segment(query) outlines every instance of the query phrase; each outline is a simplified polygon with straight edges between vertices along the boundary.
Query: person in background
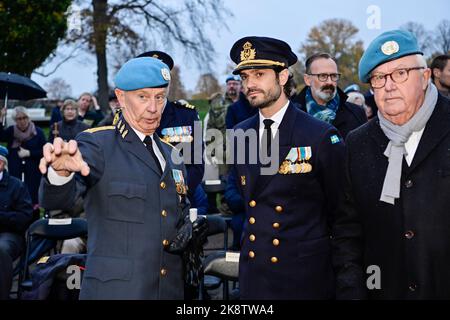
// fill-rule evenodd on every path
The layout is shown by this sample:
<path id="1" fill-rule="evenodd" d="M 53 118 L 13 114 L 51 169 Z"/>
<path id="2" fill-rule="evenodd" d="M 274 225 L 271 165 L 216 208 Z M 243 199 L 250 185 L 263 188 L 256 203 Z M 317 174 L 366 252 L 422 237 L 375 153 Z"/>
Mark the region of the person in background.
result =
<path id="1" fill-rule="evenodd" d="M 100 121 L 105 117 L 96 99 L 92 94 L 86 92 L 81 94 L 78 101 L 79 108 L 78 113 L 78 119 L 86 124 L 90 127 L 96 127 Z M 94 110 L 90 110 L 93 106 Z"/>
<path id="2" fill-rule="evenodd" d="M 59 137 L 65 141 L 71 140 L 75 138 L 77 134 L 89 128 L 89 126 L 78 119 L 78 105 L 76 101 L 69 99 L 64 101 L 61 110 L 64 119 L 54 124 L 51 130 L 49 138 L 49 142 L 53 142 L 56 137 Z"/>
<path id="3" fill-rule="evenodd" d="M 347 102 L 347 96 L 338 86 L 338 82 L 340 78 L 340 74 L 338 71 L 338 67 L 333 57 L 327 53 L 316 53 L 307 58 L 305 65 L 306 70 L 304 76 L 305 88 L 297 95 L 290 100 L 299 104 L 301 109 L 316 118 L 329 123 L 338 129 L 344 140 L 350 131 L 367 122 L 366 114 L 362 108 L 351 103 Z"/>
<path id="4" fill-rule="evenodd" d="M 98 126 L 106 126 L 113 125 L 114 119 L 115 116 L 118 109 L 120 109 L 120 106 L 116 96 L 113 92 L 109 97 L 109 107 L 110 109 L 104 119 L 99 122 Z"/>
<path id="5" fill-rule="evenodd" d="M 9 299 L 9 294 L 11 287 L 13 275 L 13 262 L 19 257 L 25 246 L 24 234 L 32 220 L 33 207 L 29 193 L 25 185 L 18 179 L 12 176 L 8 172 L 8 150 L 4 147 L 0 145 L 0 300 Z"/>
<path id="6" fill-rule="evenodd" d="M 434 58 L 430 66 L 432 72 L 431 76 L 434 83 L 440 94 L 447 98 L 450 98 L 450 54 L 441 55 Z"/>
<path id="7" fill-rule="evenodd" d="M 6 142 L 9 153 L 8 159 L 9 163 L 9 174 L 23 181 L 27 187 L 31 197 L 34 208 L 34 218 L 38 218 L 39 213 L 38 196 L 38 192 L 41 175 L 38 168 L 40 159 L 43 153 L 42 149 L 46 142 L 46 139 L 43 130 L 35 125 L 30 119 L 26 108 L 22 106 L 18 106 L 14 108 L 12 116 L 16 124 L 5 129 L 0 125 L 0 141 Z"/>
<path id="8" fill-rule="evenodd" d="M 62 116 L 61 109 L 63 105 L 64 101 L 65 100 L 57 100 L 56 105 L 56 106 L 52 108 L 50 120 L 49 125 L 50 128 L 52 128 L 54 124 L 62 120 Z"/>

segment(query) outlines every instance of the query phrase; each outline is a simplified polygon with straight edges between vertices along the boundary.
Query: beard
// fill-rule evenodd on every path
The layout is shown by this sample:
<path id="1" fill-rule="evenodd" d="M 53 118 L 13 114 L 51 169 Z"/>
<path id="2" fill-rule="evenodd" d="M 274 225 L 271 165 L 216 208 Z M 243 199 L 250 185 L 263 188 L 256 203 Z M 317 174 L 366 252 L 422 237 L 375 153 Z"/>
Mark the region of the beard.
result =
<path id="1" fill-rule="evenodd" d="M 228 97 L 233 98 L 237 97 L 238 96 L 238 92 L 234 89 L 229 89 L 227 93 Z"/>
<path id="2" fill-rule="evenodd" d="M 326 102 L 328 102 L 330 101 L 336 96 L 337 92 L 337 87 L 336 87 L 332 85 L 325 85 L 318 89 L 312 88 L 313 92 L 314 90 L 314 95 L 318 97 L 322 100 Z"/>
<path id="3" fill-rule="evenodd" d="M 246 93 L 247 99 L 252 107 L 255 107 L 259 109 L 263 109 L 268 107 L 278 100 L 281 95 L 282 91 L 282 87 L 278 85 L 267 91 L 265 91 L 261 89 L 250 89 L 246 91 Z M 262 98 L 256 96 L 252 97 L 248 97 L 248 95 L 253 92 L 258 92 L 263 94 Z"/>

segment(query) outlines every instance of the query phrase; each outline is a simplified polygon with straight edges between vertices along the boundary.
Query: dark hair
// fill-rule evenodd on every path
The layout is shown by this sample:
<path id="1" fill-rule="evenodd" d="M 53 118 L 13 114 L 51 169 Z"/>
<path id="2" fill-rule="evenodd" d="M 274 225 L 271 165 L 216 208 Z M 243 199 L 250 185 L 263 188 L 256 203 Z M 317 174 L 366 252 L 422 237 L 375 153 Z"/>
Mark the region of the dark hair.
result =
<path id="1" fill-rule="evenodd" d="M 446 65 L 448 60 L 450 59 L 450 55 L 446 54 L 442 55 L 440 55 L 434 58 L 430 66 L 431 72 L 432 70 L 431 76 L 434 81 L 434 76 L 433 69 L 439 69 L 441 72 L 445 67 Z"/>
<path id="2" fill-rule="evenodd" d="M 296 86 L 295 81 L 294 83 L 294 78 L 291 72 L 288 69 L 289 74 L 288 79 L 286 83 L 283 87 L 283 91 L 287 97 L 289 99 L 291 96 L 293 90 Z M 276 76 L 276 77 L 279 82 L 279 74 L 283 69 L 274 69 Z"/>
<path id="3" fill-rule="evenodd" d="M 308 74 L 311 72 L 311 66 L 314 61 L 320 59 L 331 59 L 336 62 L 334 57 L 333 57 L 329 54 L 324 52 L 320 52 L 312 55 L 307 58 L 305 64 L 305 73 Z"/>

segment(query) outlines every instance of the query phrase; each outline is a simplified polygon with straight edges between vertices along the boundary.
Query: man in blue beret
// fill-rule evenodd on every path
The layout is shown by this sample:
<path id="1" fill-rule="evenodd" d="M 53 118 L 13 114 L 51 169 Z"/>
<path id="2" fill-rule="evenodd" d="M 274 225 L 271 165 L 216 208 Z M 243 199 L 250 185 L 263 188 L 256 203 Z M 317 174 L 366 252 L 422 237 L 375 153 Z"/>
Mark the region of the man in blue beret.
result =
<path id="1" fill-rule="evenodd" d="M 156 131 L 160 138 L 176 147 L 182 151 L 185 147 L 190 149 L 190 153 L 182 153 L 186 167 L 187 173 L 188 197 L 193 207 L 197 207 L 194 194 L 203 190 L 197 190 L 200 186 L 204 173 L 203 151 L 204 151 L 203 135 L 201 131 L 201 122 L 195 106 L 184 100 L 179 100 L 171 101 L 167 98 L 163 108 L 162 115 L 160 124 Z M 142 53 L 137 57 L 150 57 L 159 59 L 164 63 L 172 70 L 174 65 L 174 61 L 170 55 L 161 51 L 154 50 Z M 199 128 L 199 132 L 197 133 L 195 128 Z"/>
<path id="2" fill-rule="evenodd" d="M 450 239 L 447 232 L 450 221 L 450 199 L 446 194 L 450 188 L 450 101 L 440 95 L 430 80 L 431 73 L 413 35 L 406 31 L 394 30 L 385 32 L 372 41 L 359 62 L 359 76 L 361 80 L 370 83 L 378 109 L 378 115 L 365 125 L 351 132 L 346 141 L 348 150 L 346 166 L 345 200 L 340 207 L 333 234 L 333 239 L 336 251 L 334 263 L 337 274 L 337 297 L 345 299 L 450 299 Z"/>
<path id="3" fill-rule="evenodd" d="M 239 270 L 240 295 L 242 299 L 329 299 L 334 297 L 334 276 L 331 260 L 330 231 L 340 195 L 344 154 L 344 143 L 336 128 L 325 122 L 318 120 L 302 111 L 288 99 L 292 86 L 292 80 L 288 68 L 296 62 L 297 58 L 288 44 L 281 40 L 264 37 L 245 37 L 235 43 L 230 52 L 231 58 L 237 65 L 233 72 L 241 76 L 244 93 L 252 107 L 258 110 L 257 114 L 235 126 L 234 155 L 233 179 L 238 186 L 245 204 L 246 218 L 242 237 Z"/>
<path id="4" fill-rule="evenodd" d="M 23 250 L 25 245 L 24 235 L 26 230 L 32 221 L 32 216 L 33 210 L 31 198 L 27 188 L 22 181 L 8 174 L 8 149 L 0 145 L 0 300 L 8 300 L 13 277 L 13 263 L 19 257 Z"/>
<path id="5" fill-rule="evenodd" d="M 185 166 L 177 159 L 173 147 L 159 138 L 155 133 L 160 123 L 162 110 L 167 98 L 167 89 L 170 79 L 170 71 L 167 65 L 155 58 L 142 57 L 129 60 L 123 65 L 115 77 L 115 92 L 122 110 L 122 114 L 115 125 L 88 129 L 69 142 L 56 138 L 53 143 L 44 145 L 44 155 L 40 164 L 40 170 L 45 176 L 41 185 L 41 205 L 47 209 L 69 209 L 79 193 L 85 196 L 85 208 L 89 225 L 87 251 L 87 263 L 80 295 L 80 299 L 184 299 L 182 258 L 167 251 L 179 225 L 183 223 L 188 209 Z"/>

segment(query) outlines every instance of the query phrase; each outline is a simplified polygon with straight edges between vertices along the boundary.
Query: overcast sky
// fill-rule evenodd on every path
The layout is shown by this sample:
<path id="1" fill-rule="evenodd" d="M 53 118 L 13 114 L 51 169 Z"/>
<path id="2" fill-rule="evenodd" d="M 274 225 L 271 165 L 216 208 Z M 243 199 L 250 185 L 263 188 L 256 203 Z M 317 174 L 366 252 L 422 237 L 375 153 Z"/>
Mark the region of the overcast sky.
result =
<path id="1" fill-rule="evenodd" d="M 231 62 L 229 55 L 229 51 L 234 42 L 242 37 L 252 35 L 267 36 L 281 39 L 289 43 L 296 53 L 306 37 L 311 28 L 330 18 L 342 18 L 350 20 L 359 30 L 357 38 L 363 40 L 366 48 L 371 40 L 384 31 L 397 28 L 408 21 L 413 21 L 423 24 L 427 30 L 432 31 L 441 20 L 450 18 L 450 0 L 431 0 L 427 1 L 407 0 L 344 0 L 340 1 L 320 0 L 305 1 L 295 0 L 224 0 L 227 8 L 235 15 L 228 19 L 229 30 L 221 30 L 219 34 L 211 32 L 211 36 L 217 52 L 215 56 L 210 57 L 214 60 L 213 71 L 219 80 L 224 83 L 226 65 Z M 31 78 L 44 87 L 52 78 L 61 77 L 72 86 L 72 94 L 76 97 L 84 91 L 92 92 L 96 90 L 96 70 L 95 57 L 84 54 L 78 58 L 70 61 L 60 67 L 56 73 L 49 77 L 45 78 L 33 74 Z M 197 70 L 195 65 L 186 61 L 180 49 L 168 51 L 174 59 L 176 64 L 180 66 L 182 78 L 186 89 L 194 90 L 198 78 L 201 72 Z M 374 22 L 373 15 L 379 8 L 379 30 L 373 24 L 368 26 L 368 21 Z M 154 49 L 164 50 L 164 47 Z M 49 65 L 48 70 L 53 67 Z"/>

